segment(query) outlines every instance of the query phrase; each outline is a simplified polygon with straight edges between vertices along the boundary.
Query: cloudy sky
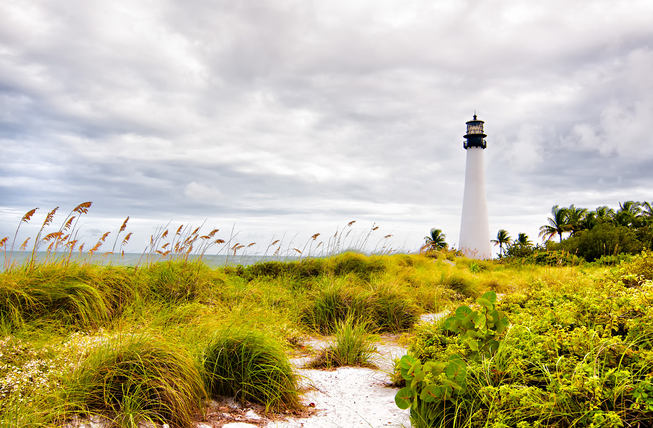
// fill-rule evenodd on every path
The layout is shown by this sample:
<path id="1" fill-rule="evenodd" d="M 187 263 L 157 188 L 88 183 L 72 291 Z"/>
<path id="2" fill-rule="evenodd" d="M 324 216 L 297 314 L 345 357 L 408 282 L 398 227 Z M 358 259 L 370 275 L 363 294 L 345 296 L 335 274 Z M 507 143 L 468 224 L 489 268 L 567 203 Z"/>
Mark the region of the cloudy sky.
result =
<path id="1" fill-rule="evenodd" d="M 491 235 L 504 227 L 513 236 L 525 231 L 534 241 L 553 204 L 591 208 L 632 200 L 653 200 L 653 3 L 649 0 L 551 0 L 544 2 L 508 0 L 401 1 L 397 0 L 193 0 L 93 1 L 10 0 L 0 2 L 0 237 L 13 235 L 23 213 L 39 206 L 33 227 L 54 207 L 61 206 L 60 222 L 77 203 L 94 202 L 84 222 L 84 237 L 94 241 L 103 231 L 116 231 L 128 215 L 134 251 L 141 251 L 157 226 L 186 224 L 216 226 L 224 238 L 236 229 L 240 241 L 265 246 L 275 236 L 293 236 L 301 245 L 312 233 L 332 234 L 353 220 L 361 234 L 376 224 L 372 244 L 391 233 L 394 247 L 415 250 L 432 227 L 442 228 L 452 246 L 458 243 L 464 184 L 465 151 L 462 146 L 465 123 L 476 111 L 485 124 L 488 146 L 484 153 Z"/>

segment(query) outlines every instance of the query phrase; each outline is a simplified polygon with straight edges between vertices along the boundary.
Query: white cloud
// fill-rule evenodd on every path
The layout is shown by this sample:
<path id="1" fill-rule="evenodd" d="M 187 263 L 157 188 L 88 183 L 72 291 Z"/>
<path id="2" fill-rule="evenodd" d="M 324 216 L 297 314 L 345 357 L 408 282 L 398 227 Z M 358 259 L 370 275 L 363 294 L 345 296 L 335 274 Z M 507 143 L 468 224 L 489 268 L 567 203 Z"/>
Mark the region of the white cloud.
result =
<path id="1" fill-rule="evenodd" d="M 217 188 L 213 186 L 207 186 L 201 183 L 197 183 L 193 181 L 186 186 L 184 190 L 184 195 L 192 199 L 203 201 L 209 203 L 214 202 L 217 200 L 222 199 L 223 196 L 221 191 Z"/>

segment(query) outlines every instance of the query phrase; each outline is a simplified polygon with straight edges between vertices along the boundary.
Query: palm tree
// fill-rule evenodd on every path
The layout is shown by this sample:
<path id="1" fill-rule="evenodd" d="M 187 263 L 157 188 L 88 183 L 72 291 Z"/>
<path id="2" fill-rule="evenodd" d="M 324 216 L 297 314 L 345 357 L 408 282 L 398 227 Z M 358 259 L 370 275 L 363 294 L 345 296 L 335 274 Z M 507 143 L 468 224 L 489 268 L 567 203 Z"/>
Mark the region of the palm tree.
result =
<path id="1" fill-rule="evenodd" d="M 615 211 L 607 206 L 599 206 L 601 207 L 597 207 L 595 211 L 597 220 L 602 223 L 610 223 L 614 221 L 615 215 Z"/>
<path id="2" fill-rule="evenodd" d="M 431 228 L 430 235 L 425 237 L 425 244 L 421 249 L 432 250 L 440 250 L 444 249 L 448 247 L 448 245 L 445 240 L 446 239 L 446 235 L 442 233 L 441 229 Z"/>
<path id="3" fill-rule="evenodd" d="M 540 232 L 538 236 L 548 240 L 557 234 L 559 235 L 560 243 L 562 239 L 562 234 L 569 231 L 570 229 L 568 221 L 568 212 L 567 208 L 561 207 L 554 205 L 551 210 L 552 216 L 548 218 L 549 224 L 540 227 Z"/>
<path id="4" fill-rule="evenodd" d="M 533 244 L 530 240 L 527 234 L 523 233 L 519 233 L 517 239 L 514 243 L 524 247 L 529 247 L 533 245 Z"/>
<path id="5" fill-rule="evenodd" d="M 584 216 L 580 223 L 582 230 L 591 230 L 599 224 L 599 221 L 597 217 L 597 212 L 593 211 L 590 211 Z"/>
<path id="6" fill-rule="evenodd" d="M 492 240 L 490 241 L 496 245 L 500 245 L 499 257 L 503 257 L 503 245 L 509 245 L 511 241 L 511 239 L 508 233 L 505 229 L 500 229 L 497 234 L 497 238 L 496 240 Z"/>
<path id="7" fill-rule="evenodd" d="M 628 201 L 619 204 L 620 208 L 617 212 L 615 218 L 618 225 L 629 227 L 635 225 L 638 216 L 641 212 L 640 203 L 633 201 Z"/>
<path id="8" fill-rule="evenodd" d="M 573 204 L 567 209 L 567 219 L 568 229 L 571 233 L 571 236 L 575 236 L 577 232 L 584 229 L 583 220 L 585 219 L 588 210 L 584 208 L 576 208 Z"/>

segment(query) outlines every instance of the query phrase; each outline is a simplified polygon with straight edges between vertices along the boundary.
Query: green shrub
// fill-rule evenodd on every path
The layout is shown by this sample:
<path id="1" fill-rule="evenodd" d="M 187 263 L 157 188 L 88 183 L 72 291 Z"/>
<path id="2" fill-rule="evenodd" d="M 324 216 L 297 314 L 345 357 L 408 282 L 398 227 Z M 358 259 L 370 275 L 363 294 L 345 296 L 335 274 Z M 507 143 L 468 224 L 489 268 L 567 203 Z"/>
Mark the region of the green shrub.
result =
<path id="1" fill-rule="evenodd" d="M 303 312 L 302 319 L 303 323 L 315 331 L 326 334 L 330 333 L 338 323 L 350 318 L 354 318 L 362 322 L 368 323 L 377 330 L 395 332 L 404 331 L 410 328 L 418 319 L 419 308 L 411 301 L 410 296 L 405 294 L 389 285 L 378 284 L 365 289 L 357 285 L 357 278 L 349 276 L 342 279 L 327 282 L 326 286 L 315 293 Z"/>
<path id="2" fill-rule="evenodd" d="M 203 356 L 203 365 L 205 376 L 205 385 L 211 396 L 233 396 L 240 400 L 261 403 L 268 409 L 294 408 L 299 406 L 297 378 L 283 349 L 277 341 L 262 332 L 233 329 L 227 329 L 217 333 L 205 350 Z"/>
<path id="3" fill-rule="evenodd" d="M 139 422 L 167 423 L 181 428 L 194 427 L 193 419 L 200 407 L 200 402 L 205 395 L 198 365 L 186 350 L 154 334 L 143 333 L 136 335 L 126 335 L 108 339 L 106 343 L 95 348 L 74 372 L 69 387 L 62 392 L 72 411 L 81 415 L 102 414 L 122 426 L 136 427 Z"/>
<path id="4" fill-rule="evenodd" d="M 116 300 L 106 286 L 102 292 L 95 284 L 98 280 L 97 268 L 75 266 L 65 267 L 52 265 L 27 272 L 12 271 L 0 274 L 0 319 L 4 326 L 19 326 L 26 322 L 41 320 L 46 322 L 53 321 L 66 326 L 79 327 L 98 327 L 110 319 L 115 314 Z"/>
<path id="5" fill-rule="evenodd" d="M 341 254 L 325 259 L 324 264 L 324 273 L 328 275 L 338 277 L 352 274 L 365 281 L 369 281 L 373 276 L 381 273 L 387 269 L 382 256 L 364 256 L 366 255 L 350 252 L 346 252 Z"/>
<path id="6" fill-rule="evenodd" d="M 450 273 L 444 272 L 441 274 L 440 283 L 449 288 L 466 297 L 470 297 L 474 298 L 479 296 L 479 293 L 474 284 L 474 283 L 462 275 L 457 273 Z"/>
<path id="7" fill-rule="evenodd" d="M 376 349 L 371 343 L 371 337 L 366 329 L 366 325 L 353 318 L 347 318 L 346 320 L 338 322 L 334 332 L 335 338 L 334 343 L 319 353 L 317 358 L 310 363 L 308 367 L 315 368 L 331 368 L 343 366 L 364 366 L 373 367 L 371 360 L 372 355 L 376 353 Z"/>
<path id="8" fill-rule="evenodd" d="M 410 349 L 411 354 L 401 362 L 402 376 L 407 383 L 397 396 L 397 404 L 401 407 L 411 406 L 411 420 L 416 428 L 439 426 L 584 427 L 651 426 L 653 420 L 648 393 L 653 369 L 653 308 L 653 284 L 646 282 L 636 287 L 626 288 L 621 281 L 598 276 L 594 281 L 574 282 L 536 281 L 521 294 L 506 295 L 500 305 L 512 322 L 494 351 L 482 359 L 469 343 L 468 331 L 458 331 L 455 337 L 444 326 L 451 327 L 453 320 L 419 327 Z M 453 359 L 459 358 L 464 364 L 464 370 L 455 362 L 455 370 L 446 371 Z M 459 313 L 463 323 L 474 311 L 470 308 Z M 637 275 L 646 270 L 646 263 L 637 266 L 630 274 Z M 484 321 L 474 317 L 473 328 L 478 329 Z M 488 311 L 486 320 L 500 318 Z M 464 378 L 456 379 L 453 372 L 465 374 Z"/>
<path id="9" fill-rule="evenodd" d="M 144 288 L 149 289 L 149 294 L 155 299 L 165 302 L 183 302 L 207 297 L 212 287 L 212 272 L 210 268 L 200 261 L 167 261 L 165 262 L 153 263 L 139 269 L 139 278 L 144 284 Z"/>

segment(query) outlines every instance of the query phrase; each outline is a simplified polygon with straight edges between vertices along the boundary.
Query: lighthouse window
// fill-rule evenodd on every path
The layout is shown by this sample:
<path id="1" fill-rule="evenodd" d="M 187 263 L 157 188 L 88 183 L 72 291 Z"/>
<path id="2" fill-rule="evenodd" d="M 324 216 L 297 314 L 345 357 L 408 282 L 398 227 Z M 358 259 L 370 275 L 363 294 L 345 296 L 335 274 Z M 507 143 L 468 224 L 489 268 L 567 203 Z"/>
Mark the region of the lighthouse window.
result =
<path id="1" fill-rule="evenodd" d="M 483 132 L 483 127 L 482 123 L 475 123 L 473 124 L 469 124 L 467 129 L 467 133 L 470 134 L 482 134 Z"/>

